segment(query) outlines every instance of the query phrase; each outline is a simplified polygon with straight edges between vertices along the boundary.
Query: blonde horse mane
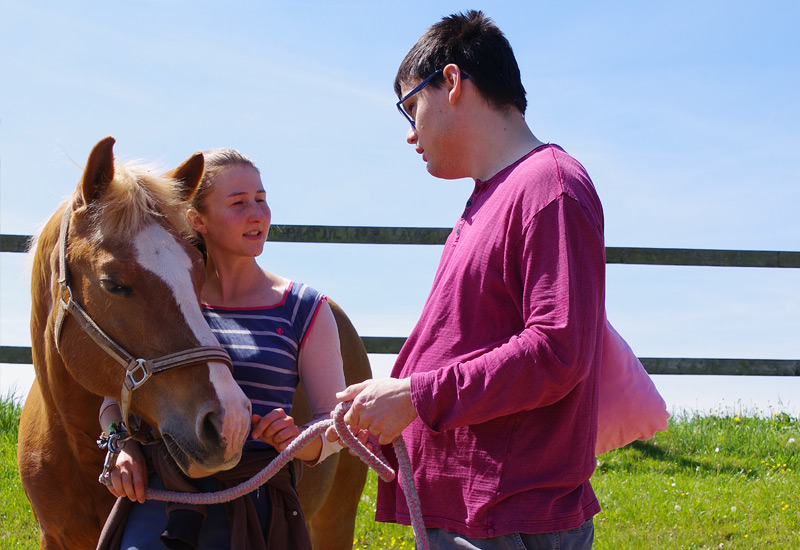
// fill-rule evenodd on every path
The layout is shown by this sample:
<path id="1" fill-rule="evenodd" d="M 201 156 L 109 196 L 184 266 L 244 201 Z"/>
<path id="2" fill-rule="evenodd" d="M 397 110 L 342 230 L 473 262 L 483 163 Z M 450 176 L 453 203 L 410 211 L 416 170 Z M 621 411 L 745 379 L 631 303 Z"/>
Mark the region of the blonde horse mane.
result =
<path id="1" fill-rule="evenodd" d="M 154 175 L 160 173 L 153 166 L 139 164 L 132 162 L 114 164 L 114 177 L 99 199 L 90 204 L 88 213 L 93 226 L 95 240 L 113 234 L 130 235 L 135 234 L 152 217 L 164 219 L 179 233 L 185 237 L 192 236 L 192 231 L 184 214 L 188 206 L 181 194 L 180 187 L 175 179 L 164 175 Z"/>

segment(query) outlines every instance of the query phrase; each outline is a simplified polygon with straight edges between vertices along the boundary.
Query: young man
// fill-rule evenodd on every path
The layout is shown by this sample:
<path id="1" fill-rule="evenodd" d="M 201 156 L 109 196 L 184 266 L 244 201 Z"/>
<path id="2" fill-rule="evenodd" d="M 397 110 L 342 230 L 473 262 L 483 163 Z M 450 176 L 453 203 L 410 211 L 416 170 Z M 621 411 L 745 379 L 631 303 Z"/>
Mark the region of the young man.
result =
<path id="1" fill-rule="evenodd" d="M 591 548 L 593 536 L 592 517 L 601 510 L 589 482 L 595 467 L 598 380 L 604 323 L 605 261 L 602 207 L 586 170 L 558 146 L 544 144 L 533 135 L 524 118 L 526 99 L 513 51 L 501 31 L 478 10 L 445 18 L 426 32 L 403 60 L 395 81 L 399 109 L 412 125 L 406 136 L 434 176 L 447 179 L 471 177 L 475 187 L 447 242 L 431 290 L 420 319 L 399 355 L 390 379 L 372 380 L 350 387 L 337 397 L 355 401 L 345 420 L 377 436 L 386 445 L 403 432 L 411 457 L 426 528 L 433 548 Z M 376 519 L 409 524 L 410 516 L 398 485 L 380 483 Z"/>

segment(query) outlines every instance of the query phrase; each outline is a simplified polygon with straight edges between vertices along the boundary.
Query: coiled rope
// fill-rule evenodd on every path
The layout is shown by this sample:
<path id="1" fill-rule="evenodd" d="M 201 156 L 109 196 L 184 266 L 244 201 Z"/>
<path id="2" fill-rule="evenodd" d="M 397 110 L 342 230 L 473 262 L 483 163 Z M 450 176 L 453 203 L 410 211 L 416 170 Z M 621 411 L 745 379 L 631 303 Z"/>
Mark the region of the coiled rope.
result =
<path id="1" fill-rule="evenodd" d="M 294 440 L 272 461 L 252 478 L 235 487 L 215 492 L 203 493 L 188 493 L 146 488 L 145 495 L 147 499 L 196 505 L 224 503 L 248 494 L 264 484 L 282 468 L 306 445 L 316 437 L 322 435 L 329 426 L 333 425 L 341 441 L 348 447 L 385 482 L 391 482 L 397 475 L 381 452 L 374 453 L 359 441 L 352 433 L 344 421 L 344 416 L 353 402 L 339 403 L 334 411 L 332 419 L 321 420 L 305 430 Z M 398 460 L 399 477 L 398 482 L 406 497 L 417 547 L 420 550 L 428 550 L 429 546 L 422 516 L 419 499 L 413 480 L 410 459 L 401 435 L 392 443 Z"/>

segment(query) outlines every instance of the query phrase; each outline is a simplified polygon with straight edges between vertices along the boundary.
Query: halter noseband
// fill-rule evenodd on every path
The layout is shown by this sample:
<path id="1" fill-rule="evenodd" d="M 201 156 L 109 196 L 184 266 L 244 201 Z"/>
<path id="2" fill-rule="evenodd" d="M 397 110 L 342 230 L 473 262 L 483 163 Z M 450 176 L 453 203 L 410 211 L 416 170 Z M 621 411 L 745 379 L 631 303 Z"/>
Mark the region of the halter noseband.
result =
<path id="1" fill-rule="evenodd" d="M 67 239 L 72 210 L 71 206 L 67 205 L 62 216 L 59 238 L 59 275 L 60 295 L 54 331 L 56 349 L 63 358 L 60 348 L 60 339 L 62 326 L 68 312 L 93 340 L 102 349 L 125 368 L 125 377 L 121 392 L 120 404 L 123 420 L 128 426 L 128 412 L 131 400 L 131 393 L 142 385 L 154 374 L 174 368 L 210 361 L 225 363 L 232 370 L 232 364 L 229 356 L 223 348 L 216 346 L 202 346 L 165 355 L 150 359 L 135 358 L 103 331 L 73 297 L 68 282 L 69 275 L 66 260 Z"/>

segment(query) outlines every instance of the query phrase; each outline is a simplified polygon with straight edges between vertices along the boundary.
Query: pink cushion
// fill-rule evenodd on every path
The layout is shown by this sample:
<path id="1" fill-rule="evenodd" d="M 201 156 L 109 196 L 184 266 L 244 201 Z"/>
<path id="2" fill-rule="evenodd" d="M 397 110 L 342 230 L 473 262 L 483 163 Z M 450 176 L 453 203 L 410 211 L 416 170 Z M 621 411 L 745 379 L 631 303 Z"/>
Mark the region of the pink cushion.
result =
<path id="1" fill-rule="evenodd" d="M 615 448 L 621 447 L 635 440 L 644 440 L 652 438 L 656 432 L 666 430 L 669 414 L 666 409 L 666 405 L 643 366 L 626 342 L 606 319 L 599 390 L 598 433 L 596 447 L 596 454 L 601 454 Z"/>

